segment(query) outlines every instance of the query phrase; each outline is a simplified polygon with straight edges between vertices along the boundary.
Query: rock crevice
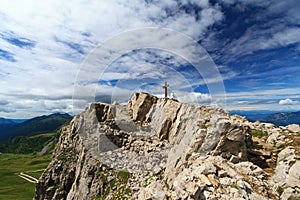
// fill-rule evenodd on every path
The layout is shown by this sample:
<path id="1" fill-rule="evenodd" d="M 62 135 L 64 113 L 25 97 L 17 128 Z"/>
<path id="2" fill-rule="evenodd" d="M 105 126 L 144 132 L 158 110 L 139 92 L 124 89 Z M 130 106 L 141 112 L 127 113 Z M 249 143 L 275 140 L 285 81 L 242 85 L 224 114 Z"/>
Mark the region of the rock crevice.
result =
<path id="1" fill-rule="evenodd" d="M 87 109 L 73 118 L 69 125 L 64 126 L 61 130 L 61 135 L 53 155 L 53 159 L 41 177 L 36 187 L 35 199 L 128 199 L 132 197 L 136 199 L 272 199 L 299 197 L 299 175 L 297 170 L 299 166 L 298 148 L 283 148 L 282 145 L 297 144 L 296 140 L 291 141 L 281 139 L 284 133 L 289 135 L 284 138 L 297 137 L 297 127 L 278 128 L 271 125 L 258 122 L 253 123 L 240 116 L 232 116 L 221 109 L 209 106 L 199 106 L 184 104 L 168 98 L 158 98 L 145 93 L 135 93 L 127 105 L 96 103 L 91 103 Z M 273 175 L 263 168 L 275 163 L 278 155 L 277 166 Z M 280 146 L 269 147 L 273 142 L 280 143 L 283 150 L 279 153 L 274 150 Z M 265 135 L 261 138 L 257 138 L 256 133 Z"/>

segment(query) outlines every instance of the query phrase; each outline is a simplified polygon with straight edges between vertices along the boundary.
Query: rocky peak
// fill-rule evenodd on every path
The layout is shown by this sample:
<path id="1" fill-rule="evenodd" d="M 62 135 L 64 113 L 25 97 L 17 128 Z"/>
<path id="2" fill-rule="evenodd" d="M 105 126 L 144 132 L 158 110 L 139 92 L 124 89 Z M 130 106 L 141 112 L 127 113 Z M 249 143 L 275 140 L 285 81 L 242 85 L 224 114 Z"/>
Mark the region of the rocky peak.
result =
<path id="1" fill-rule="evenodd" d="M 53 159 L 37 184 L 35 199 L 42 199 L 116 199 L 126 199 L 132 197 L 139 199 L 209 199 L 213 198 L 222 199 L 242 198 L 247 199 L 258 199 L 279 198 L 276 192 L 278 179 L 274 178 L 272 183 L 267 183 L 268 175 L 261 167 L 268 164 L 267 160 L 276 159 L 262 149 L 258 142 L 252 138 L 253 130 L 268 130 L 267 134 L 275 134 L 275 127 L 269 124 L 251 123 L 242 117 L 230 115 L 219 108 L 208 106 L 199 106 L 184 104 L 170 98 L 158 98 L 146 93 L 134 93 L 127 105 L 97 103 L 91 103 L 86 110 L 74 117 L 70 124 L 62 128 L 59 142 L 53 155 Z M 285 189 L 291 186 L 279 186 Z M 286 197 L 292 193 L 285 193 Z M 294 164 L 294 160 L 288 164 Z M 294 189 L 293 193 L 299 191 Z M 295 127 L 290 127 L 295 131 Z"/>
<path id="2" fill-rule="evenodd" d="M 130 101 L 129 101 L 127 106 L 129 114 L 131 117 L 133 121 L 142 123 L 145 121 L 147 113 L 148 113 L 153 104 L 154 104 L 157 102 L 158 98 L 154 96 L 152 96 L 146 93 L 134 93 Z"/>

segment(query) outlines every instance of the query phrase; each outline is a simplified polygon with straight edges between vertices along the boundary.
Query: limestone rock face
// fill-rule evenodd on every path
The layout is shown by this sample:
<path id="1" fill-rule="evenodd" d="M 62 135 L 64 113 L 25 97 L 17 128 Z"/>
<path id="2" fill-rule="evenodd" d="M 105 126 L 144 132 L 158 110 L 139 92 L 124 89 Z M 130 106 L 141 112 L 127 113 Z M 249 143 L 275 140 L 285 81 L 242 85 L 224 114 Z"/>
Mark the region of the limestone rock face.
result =
<path id="1" fill-rule="evenodd" d="M 154 96 L 151 96 L 146 93 L 134 93 L 134 94 L 128 104 L 129 115 L 131 116 L 134 121 L 138 121 L 142 122 L 145 120 L 146 116 L 146 115 L 149 111 L 149 110 L 152 106 L 156 102 L 158 98 Z"/>
<path id="2" fill-rule="evenodd" d="M 287 126 L 286 125 L 287 130 L 293 133 L 298 133 L 299 135 L 300 131 L 300 126 L 297 124 L 291 124 Z"/>
<path id="3" fill-rule="evenodd" d="M 300 160 L 296 159 L 295 151 L 296 150 L 291 147 L 287 147 L 278 154 L 277 164 L 274 175 L 272 177 L 269 182 L 270 182 L 271 187 L 272 185 L 274 191 L 277 191 L 282 190 L 280 197 L 283 199 L 287 199 L 300 198 L 300 164 Z"/>
<path id="4" fill-rule="evenodd" d="M 253 123 L 240 116 L 232 116 L 226 113 L 222 109 L 209 106 L 199 106 L 184 104 L 168 98 L 158 98 L 145 93 L 135 93 L 127 105 L 96 103 L 91 103 L 87 109 L 73 118 L 69 125 L 62 128 L 60 138 L 53 155 L 53 159 L 41 177 L 36 187 L 35 199 L 139 199 L 274 199 L 282 197 L 298 197 L 299 175 L 299 160 L 296 153 L 299 149 L 287 148 L 279 153 L 274 176 L 268 181 L 268 174 L 261 167 L 270 168 L 270 163 L 275 162 L 277 154 L 273 156 L 270 149 L 259 149 L 262 145 L 256 145 L 261 140 L 253 141 L 252 133 L 254 129 L 265 136 L 266 145 L 273 145 L 273 148 L 281 148 L 285 145 L 297 143 L 288 136 L 283 136 L 282 132 L 288 134 L 296 127 L 276 127 L 271 124 L 257 122 Z M 277 194 L 278 185 L 284 189 L 281 195 Z M 276 147 L 281 141 L 283 145 Z"/>
<path id="5" fill-rule="evenodd" d="M 71 125 L 68 125 L 62 128 L 59 142 L 53 154 L 53 159 L 46 170 L 45 170 L 36 187 L 35 199 L 73 199 L 75 196 L 77 200 L 81 196 L 93 195 L 95 196 L 100 193 L 103 183 L 97 176 L 96 172 L 101 169 L 101 165 L 98 161 L 91 157 L 89 153 L 86 153 L 79 136 Z M 90 183 L 90 185 L 86 185 L 86 183 Z M 73 124 L 72 120 L 71 124 Z"/>
<path id="6" fill-rule="evenodd" d="M 264 180 L 266 177 L 262 169 L 255 166 L 257 169 L 253 172 L 251 169 L 251 163 L 238 163 L 241 165 L 235 165 L 231 163 L 219 156 L 197 157 L 196 156 L 188 161 L 188 168 L 184 168 L 176 177 L 173 182 L 172 187 L 174 192 L 170 195 L 172 199 L 180 199 L 183 197 L 191 197 L 195 199 L 232 199 L 236 198 L 247 199 L 267 199 L 268 192 L 264 184 Z M 245 180 L 244 176 L 251 173 L 252 173 L 253 180 Z M 254 189 L 256 184 L 263 186 L 260 191 Z M 255 178 L 255 175 L 260 175 L 262 179 Z"/>

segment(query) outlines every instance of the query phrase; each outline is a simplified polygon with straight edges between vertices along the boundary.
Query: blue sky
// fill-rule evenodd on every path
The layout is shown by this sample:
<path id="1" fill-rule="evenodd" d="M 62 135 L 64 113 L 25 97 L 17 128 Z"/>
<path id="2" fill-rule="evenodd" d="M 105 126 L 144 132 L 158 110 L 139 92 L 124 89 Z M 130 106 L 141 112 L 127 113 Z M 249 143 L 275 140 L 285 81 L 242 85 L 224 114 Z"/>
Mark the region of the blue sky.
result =
<path id="1" fill-rule="evenodd" d="M 298 0 L 210 0 L 184 0 L 180 1 L 166 0 L 135 0 L 131 1 L 117 0 L 108 1 L 100 0 L 75 0 L 71 2 L 58 0 L 40 1 L 31 0 L 25 1 L 11 0 L 1 4 L 0 11 L 0 116 L 12 118 L 27 118 L 55 112 L 78 112 L 89 103 L 90 99 L 83 96 L 88 93 L 93 95 L 94 99 L 105 101 L 117 100 L 124 103 L 133 91 L 145 91 L 160 96 L 164 95 L 161 86 L 166 79 L 180 101 L 188 103 L 210 104 L 214 99 L 207 84 L 223 83 L 226 95 L 226 110 L 256 110 L 295 111 L 300 109 L 300 5 Z M 142 48 L 130 51 L 113 60 L 105 69 L 105 73 L 81 76 L 85 78 L 80 95 L 75 97 L 77 104 L 73 105 L 73 92 L 83 69 L 90 71 L 89 64 L 102 65 L 91 60 L 89 56 L 110 39 L 141 28 L 154 27 L 166 28 L 181 33 L 192 39 L 203 48 L 209 57 L 204 59 L 213 61 L 221 76 L 222 81 L 213 74 L 209 77 L 202 77 L 189 61 L 177 54 L 161 49 Z M 174 43 L 184 46 L 184 41 L 174 39 Z M 118 48 L 124 48 L 119 42 Z M 166 39 L 157 42 L 164 43 Z"/>

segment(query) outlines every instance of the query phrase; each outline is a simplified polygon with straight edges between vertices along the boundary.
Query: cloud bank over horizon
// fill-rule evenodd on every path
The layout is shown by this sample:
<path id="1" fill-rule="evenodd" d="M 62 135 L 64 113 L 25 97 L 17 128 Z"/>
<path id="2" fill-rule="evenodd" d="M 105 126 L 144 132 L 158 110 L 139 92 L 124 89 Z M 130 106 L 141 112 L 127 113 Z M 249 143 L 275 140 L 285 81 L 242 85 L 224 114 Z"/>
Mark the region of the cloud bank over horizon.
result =
<path id="1" fill-rule="evenodd" d="M 237 0 L 215 1 L 201 0 L 197 1 L 191 0 L 177 1 L 173 0 L 150 1 L 135 0 L 129 3 L 121 0 L 105 1 L 91 0 L 87 1 L 77 0 L 70 2 L 57 0 L 51 1 L 39 1 L 29 0 L 25 2 L 13 0 L 2 3 L 0 10 L 0 20 L 1 24 L 0 35 L 0 116 L 12 118 L 27 118 L 55 112 L 73 112 L 72 104 L 73 88 L 79 70 L 85 60 L 92 51 L 107 40 L 121 33 L 141 28 L 154 27 L 168 28 L 186 35 L 200 44 L 209 54 L 216 64 L 222 76 L 227 96 L 227 110 L 299 110 L 300 92 L 299 84 L 300 80 L 300 21 L 299 4 L 296 0 L 278 1 L 269 1 L 255 0 L 249 1 Z M 152 49 L 137 49 L 122 56 L 113 62 L 106 71 L 105 76 L 99 78 L 98 82 L 90 83 L 90 89 L 94 91 L 96 96 L 105 97 L 114 89 L 116 93 L 127 93 L 146 90 L 153 91 L 158 95 L 161 87 L 158 83 L 170 77 L 170 84 L 177 92 L 182 101 L 189 102 L 191 95 L 196 96 L 200 103 L 207 104 L 212 100 L 207 87 L 207 82 L 216 80 L 205 80 L 195 73 L 192 65 L 179 56 L 162 50 Z M 81 106 L 87 105 L 84 99 L 79 99 Z M 134 89 L 129 86 L 137 85 Z M 178 79 L 183 80 L 181 85 Z"/>

